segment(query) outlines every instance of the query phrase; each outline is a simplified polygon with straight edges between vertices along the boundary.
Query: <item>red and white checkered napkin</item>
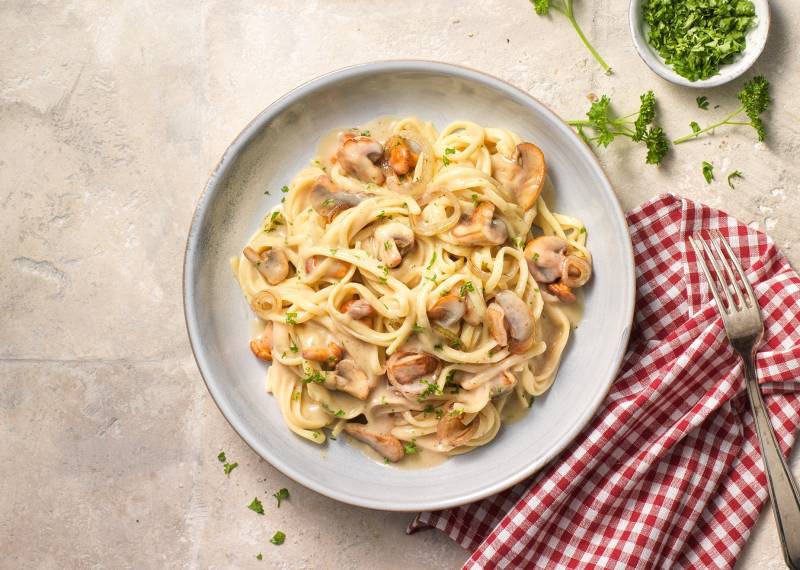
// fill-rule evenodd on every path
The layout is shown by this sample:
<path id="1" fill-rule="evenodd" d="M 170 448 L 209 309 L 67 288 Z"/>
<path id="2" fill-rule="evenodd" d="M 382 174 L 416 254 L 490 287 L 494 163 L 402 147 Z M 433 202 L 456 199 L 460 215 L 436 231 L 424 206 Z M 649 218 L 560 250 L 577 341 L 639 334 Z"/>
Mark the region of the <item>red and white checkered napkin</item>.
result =
<path id="1" fill-rule="evenodd" d="M 768 496 L 752 415 L 744 392 L 742 366 L 729 345 L 721 322 L 686 238 L 699 230 L 719 229 L 739 255 L 758 296 L 766 326 L 765 341 L 758 354 L 757 367 L 770 415 L 784 453 L 788 453 L 800 420 L 800 278 L 767 237 L 722 212 L 668 194 L 643 205 L 628 215 L 637 273 L 637 302 L 634 333 L 620 372 L 598 413 L 572 444 L 538 474 L 503 493 L 480 502 L 445 511 L 420 513 L 408 530 L 437 527 L 474 553 L 464 568 L 731 568 Z"/>

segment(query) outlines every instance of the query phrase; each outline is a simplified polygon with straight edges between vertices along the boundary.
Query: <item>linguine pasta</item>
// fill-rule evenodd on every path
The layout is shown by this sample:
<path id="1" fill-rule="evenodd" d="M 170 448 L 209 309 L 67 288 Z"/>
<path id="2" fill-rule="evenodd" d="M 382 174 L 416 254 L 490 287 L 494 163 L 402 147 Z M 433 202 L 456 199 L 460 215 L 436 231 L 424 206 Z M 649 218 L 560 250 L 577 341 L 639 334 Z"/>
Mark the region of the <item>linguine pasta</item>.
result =
<path id="1" fill-rule="evenodd" d="M 550 211 L 541 194 L 546 178 L 546 162 L 540 150 L 511 131 L 458 120 L 438 134 L 431 124 L 415 118 L 376 120 L 365 128 L 340 131 L 326 138 L 315 161 L 284 187 L 284 202 L 269 213 L 233 265 L 243 293 L 263 327 L 250 346 L 256 357 L 272 362 L 267 375 L 267 390 L 275 396 L 288 427 L 302 438 L 320 444 L 344 431 L 382 456 L 386 462 L 430 460 L 461 453 L 491 442 L 504 422 L 518 416 L 552 385 L 568 337 L 577 293 L 592 274 L 584 226 L 578 219 Z"/>

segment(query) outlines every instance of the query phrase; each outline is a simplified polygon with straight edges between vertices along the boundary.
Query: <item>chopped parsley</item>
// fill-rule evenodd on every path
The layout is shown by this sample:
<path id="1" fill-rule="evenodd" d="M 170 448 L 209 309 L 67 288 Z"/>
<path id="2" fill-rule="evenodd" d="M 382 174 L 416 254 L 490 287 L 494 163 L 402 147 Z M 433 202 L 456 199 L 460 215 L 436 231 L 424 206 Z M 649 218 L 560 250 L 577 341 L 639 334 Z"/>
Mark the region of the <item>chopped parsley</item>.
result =
<path id="1" fill-rule="evenodd" d="M 223 465 L 224 473 L 228 476 L 229 476 L 232 470 L 236 468 L 238 466 L 238 462 L 231 463 L 227 463 L 227 462 Z"/>
<path id="2" fill-rule="evenodd" d="M 430 270 L 433 266 L 433 265 L 437 258 L 437 253 L 434 251 L 432 255 L 431 259 L 427 267 L 426 266 L 426 270 Z"/>
<path id="3" fill-rule="evenodd" d="M 295 325 L 297 324 L 297 320 L 298 313 L 296 312 L 287 312 L 285 318 L 287 324 Z"/>
<path id="4" fill-rule="evenodd" d="M 479 198 L 477 194 L 474 193 L 471 195 L 471 199 L 475 207 L 476 205 L 476 208 L 479 204 Z"/>
<path id="5" fill-rule="evenodd" d="M 449 147 L 444 150 L 444 154 L 447 155 L 451 155 L 456 153 L 455 149 L 451 147 Z"/>
<path id="6" fill-rule="evenodd" d="M 295 401 L 299 400 L 301 393 L 296 391 L 292 393 L 292 400 Z"/>
<path id="7" fill-rule="evenodd" d="M 266 233 L 272 232 L 276 227 L 283 224 L 282 214 L 278 211 L 273 211 L 269 219 L 262 230 Z"/>
<path id="8" fill-rule="evenodd" d="M 412 438 L 411 442 L 407 442 L 403 444 L 404 454 L 409 455 L 415 454 L 419 452 L 415 442 L 416 440 Z"/>
<path id="9" fill-rule="evenodd" d="M 737 170 L 736 170 L 732 172 L 727 176 L 727 182 L 730 188 L 734 190 L 734 186 L 731 179 L 736 178 L 743 178 L 743 176 L 741 172 Z"/>
<path id="10" fill-rule="evenodd" d="M 218 461 L 222 463 L 226 462 L 226 456 L 224 451 L 221 451 L 218 455 L 217 457 Z"/>
<path id="11" fill-rule="evenodd" d="M 345 413 L 342 409 L 340 409 L 336 411 L 334 415 L 336 417 L 344 417 Z"/>
<path id="12" fill-rule="evenodd" d="M 440 351 L 443 349 L 443 345 L 441 343 L 437 343 L 439 344 L 434 345 L 434 350 L 436 351 Z"/>
<path id="13" fill-rule="evenodd" d="M 534 253 L 532 260 L 534 263 L 538 261 L 540 255 L 538 254 L 540 253 Z"/>
<path id="14" fill-rule="evenodd" d="M 336 202 L 334 199 L 330 198 L 329 198 L 325 200 L 320 204 L 324 207 L 331 206 L 335 204 Z"/>
<path id="15" fill-rule="evenodd" d="M 369 130 L 364 130 L 360 131 L 360 136 L 363 136 L 367 137 L 371 136 L 371 134 Z"/>
<path id="16" fill-rule="evenodd" d="M 702 167 L 702 173 L 708 185 L 714 179 L 713 168 L 713 164 L 703 160 Z"/>
<path id="17" fill-rule="evenodd" d="M 424 331 L 424 327 L 421 326 L 417 323 L 415 323 L 412 327 L 412 331 L 416 333 L 419 333 Z"/>
<path id="18" fill-rule="evenodd" d="M 289 191 L 289 189 L 287 185 L 283 185 L 285 186 L 282 186 L 281 191 L 283 193 L 288 193 Z"/>
<path id="19" fill-rule="evenodd" d="M 309 369 L 303 379 L 304 383 L 313 383 L 322 384 L 326 379 L 326 375 L 319 371 L 313 369 Z"/>
<path id="20" fill-rule="evenodd" d="M 419 395 L 418 400 L 422 400 L 431 395 L 441 395 L 442 391 L 434 380 L 430 382 L 424 380 L 421 382 L 427 386 Z"/>
<path id="21" fill-rule="evenodd" d="M 709 106 L 709 102 L 706 96 L 698 96 L 697 98 L 696 96 L 696 101 L 699 108 L 703 110 L 708 110 Z"/>
<path id="22" fill-rule="evenodd" d="M 277 507 L 280 508 L 282 500 L 287 500 L 290 496 L 288 489 L 282 488 L 272 495 L 277 501 Z"/>
<path id="23" fill-rule="evenodd" d="M 281 531 L 276 531 L 270 541 L 271 543 L 275 545 L 280 545 L 284 543 L 286 537 L 285 533 Z"/>
<path id="24" fill-rule="evenodd" d="M 331 255 L 336 255 L 336 254 L 338 250 L 336 248 L 332 248 L 328 251 L 330 251 Z"/>
<path id="25" fill-rule="evenodd" d="M 446 156 L 443 156 L 442 158 L 442 162 L 443 166 L 447 166 L 451 163 L 450 159 Z"/>
<path id="26" fill-rule="evenodd" d="M 391 219 L 392 216 L 390 215 L 385 214 L 385 212 L 386 211 L 382 210 L 377 214 L 376 218 L 379 220 Z"/>
<path id="27" fill-rule="evenodd" d="M 387 251 L 391 249 L 391 245 L 389 241 L 388 240 L 384 242 L 384 249 Z"/>
<path id="28" fill-rule="evenodd" d="M 579 231 L 579 234 L 586 234 L 587 232 L 586 228 L 585 227 L 581 227 Z"/>
<path id="29" fill-rule="evenodd" d="M 264 515 L 264 511 L 263 506 L 260 500 L 256 496 L 248 506 L 249 509 L 261 515 Z"/>
<path id="30" fill-rule="evenodd" d="M 297 345 L 295 343 L 293 339 L 289 348 L 291 352 L 296 353 L 300 350 L 299 349 Z"/>
<path id="31" fill-rule="evenodd" d="M 466 281 L 460 286 L 459 291 L 459 296 L 464 297 L 470 292 L 474 292 L 475 288 L 471 281 Z"/>

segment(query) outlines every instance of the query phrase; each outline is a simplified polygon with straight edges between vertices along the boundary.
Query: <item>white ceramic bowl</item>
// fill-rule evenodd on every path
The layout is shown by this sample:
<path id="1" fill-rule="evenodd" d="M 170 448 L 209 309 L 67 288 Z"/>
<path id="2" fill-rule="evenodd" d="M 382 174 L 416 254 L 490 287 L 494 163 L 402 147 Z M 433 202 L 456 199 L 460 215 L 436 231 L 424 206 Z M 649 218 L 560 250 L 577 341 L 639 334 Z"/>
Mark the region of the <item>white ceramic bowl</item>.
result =
<path id="1" fill-rule="evenodd" d="M 535 472 L 573 440 L 601 403 L 617 370 L 627 344 L 634 305 L 633 257 L 625 220 L 608 181 L 590 149 L 557 116 L 527 94 L 495 78 L 457 66 L 422 61 L 393 61 L 355 66 L 320 77 L 288 93 L 256 117 L 228 148 L 200 197 L 188 238 L 184 269 L 184 301 L 187 326 L 197 363 L 213 398 L 232 426 L 255 451 L 291 478 L 320 493 L 347 503 L 378 509 L 411 511 L 443 508 L 471 502 L 501 491 Z M 596 273 L 587 291 L 585 318 L 569 344 L 555 386 L 543 397 L 537 398 L 528 417 L 503 429 L 491 444 L 427 470 L 403 470 L 375 462 L 340 438 L 321 447 L 298 438 L 286 427 L 274 398 L 265 393 L 265 367 L 249 353 L 250 311 L 231 272 L 228 259 L 239 252 L 269 207 L 281 199 L 278 189 L 312 158 L 321 135 L 335 128 L 358 125 L 374 117 L 387 114 L 401 116 L 413 114 L 434 122 L 439 129 L 455 119 L 468 119 L 483 125 L 507 126 L 541 147 L 547 157 L 549 174 L 558 192 L 554 209 L 581 217 L 586 225 Z"/>
<path id="2" fill-rule="evenodd" d="M 722 85 L 731 81 L 746 72 L 759 57 L 765 46 L 770 26 L 770 14 L 768 0 L 752 0 L 756 13 L 756 25 L 751 28 L 746 35 L 746 49 L 734 59 L 731 63 L 721 66 L 718 74 L 704 80 L 691 81 L 675 72 L 647 41 L 648 30 L 649 26 L 644 22 L 642 15 L 642 7 L 647 0 L 631 0 L 629 7 L 629 25 L 635 47 L 642 60 L 657 74 L 663 78 L 675 84 L 696 88 L 707 88 Z"/>

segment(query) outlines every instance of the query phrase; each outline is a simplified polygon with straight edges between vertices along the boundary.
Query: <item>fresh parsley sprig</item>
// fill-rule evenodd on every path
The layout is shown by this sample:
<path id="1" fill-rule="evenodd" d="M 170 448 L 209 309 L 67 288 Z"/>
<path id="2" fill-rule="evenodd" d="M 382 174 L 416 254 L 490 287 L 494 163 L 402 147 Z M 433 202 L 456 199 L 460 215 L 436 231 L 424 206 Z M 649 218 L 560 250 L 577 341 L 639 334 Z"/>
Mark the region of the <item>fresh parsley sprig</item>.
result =
<path id="1" fill-rule="evenodd" d="M 620 117 L 612 116 L 610 108 L 610 98 L 605 95 L 592 103 L 585 120 L 573 120 L 567 122 L 577 129 L 579 135 L 588 143 L 606 147 L 617 137 L 628 137 L 634 142 L 643 143 L 647 149 L 646 164 L 659 164 L 667 153 L 669 148 L 669 139 L 661 128 L 655 124 L 655 109 L 656 101 L 652 90 L 640 96 L 640 107 L 637 112 Z"/>
<path id="2" fill-rule="evenodd" d="M 541 16 L 547 16 L 551 8 L 563 14 L 569 21 L 583 44 L 608 75 L 612 72 L 611 67 L 602 57 L 587 39 L 580 26 L 575 19 L 572 0 L 530 0 L 537 14 Z"/>
<path id="3" fill-rule="evenodd" d="M 693 132 L 674 140 L 673 144 L 681 144 L 724 125 L 738 125 L 749 126 L 756 130 L 759 141 L 765 141 L 765 129 L 761 116 L 768 108 L 771 101 L 769 93 L 769 81 L 764 77 L 759 75 L 746 82 L 737 95 L 740 102 L 740 106 L 720 121 L 702 128 L 695 122 L 690 123 Z M 748 120 L 744 121 L 742 115 L 746 116 Z"/>

